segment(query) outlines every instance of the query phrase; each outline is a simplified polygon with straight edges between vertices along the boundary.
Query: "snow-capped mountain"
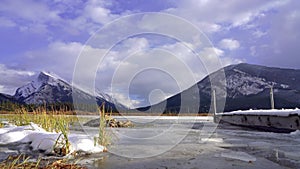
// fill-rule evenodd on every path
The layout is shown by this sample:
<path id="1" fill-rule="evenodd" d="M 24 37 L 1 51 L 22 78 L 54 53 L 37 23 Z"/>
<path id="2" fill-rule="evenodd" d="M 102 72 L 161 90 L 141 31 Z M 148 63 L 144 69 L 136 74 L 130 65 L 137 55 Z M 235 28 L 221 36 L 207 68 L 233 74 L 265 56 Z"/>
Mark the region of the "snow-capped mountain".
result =
<path id="1" fill-rule="evenodd" d="M 44 103 L 65 102 L 70 102 L 72 98 L 72 86 L 67 83 L 67 82 L 52 74 L 45 72 L 41 72 L 37 78 L 38 79 L 36 79 L 30 83 L 23 86 L 17 89 L 15 94 L 14 97 L 20 102 L 22 102 L 28 104 L 40 104 Z"/>
<path id="2" fill-rule="evenodd" d="M 151 107 L 151 111 L 155 112 L 158 107 L 157 111 L 161 112 L 162 105 L 166 104 L 165 112 L 176 112 L 182 107 L 184 111 L 193 113 L 200 112 L 206 112 L 210 110 L 211 104 L 211 97 L 212 89 L 210 80 L 213 79 L 218 85 L 216 87 L 217 103 L 221 98 L 226 96 L 225 111 L 253 109 L 268 109 L 271 107 L 270 102 L 270 87 L 273 86 L 275 103 L 275 108 L 291 108 L 300 107 L 300 70 L 275 68 L 248 64 L 239 64 L 225 67 L 223 70 L 216 71 L 194 85 L 190 88 L 180 93 L 173 96 L 162 102 Z M 126 110 L 126 107 L 116 101 L 115 99 L 108 95 L 97 91 L 96 96 L 79 88 L 73 87 L 66 81 L 56 75 L 45 72 L 41 72 L 35 80 L 28 84 L 18 88 L 14 96 L 0 94 L 0 102 L 7 101 L 28 104 L 61 103 L 73 103 L 73 99 L 72 95 L 75 93 L 79 100 L 83 102 L 94 100 L 100 105 L 104 102 L 107 107 L 111 107 L 114 111 L 118 106 L 118 109 Z M 199 108 L 193 108 L 196 106 L 187 104 L 191 103 L 200 95 L 200 104 Z M 181 106 L 181 95 L 188 96 L 186 104 Z M 226 77 L 226 85 L 221 85 L 224 79 L 219 77 L 223 71 Z M 219 111 L 223 111 L 222 107 L 217 104 Z M 145 107 L 138 110 L 146 110 L 150 107 Z"/>
<path id="3" fill-rule="evenodd" d="M 76 100 L 85 103 L 90 103 L 90 101 L 96 101 L 100 106 L 104 102 L 106 106 L 116 110 L 116 106 L 123 108 L 121 104 L 114 100 L 114 102 L 111 102 L 113 99 L 104 94 L 100 94 L 96 96 L 80 89 L 72 86 L 67 81 L 52 73 L 41 72 L 35 80 L 30 83 L 23 86 L 17 89 L 14 97 L 19 103 L 32 104 L 56 103 L 73 103 L 73 99 L 74 95 L 73 94 L 77 97 Z M 109 100 L 105 99 L 109 98 Z"/>
<path id="4" fill-rule="evenodd" d="M 196 95 L 200 95 L 200 105 L 199 110 L 194 110 L 193 113 L 200 112 L 208 112 L 211 105 L 211 95 L 212 91 L 211 86 L 211 78 L 217 83 L 216 90 L 217 99 L 226 97 L 225 109 L 224 111 L 241 110 L 262 108 L 267 109 L 271 108 L 270 101 L 270 89 L 273 85 L 274 90 L 275 108 L 291 108 L 300 107 L 300 70 L 275 68 L 242 63 L 242 64 L 228 66 L 221 70 L 215 72 L 206 77 L 190 88 L 176 95 L 171 97 L 159 104 L 152 106 L 153 110 L 161 104 L 167 104 L 167 107 L 165 111 L 178 111 L 180 107 L 184 110 L 188 109 L 183 107 L 192 107 L 192 105 L 187 105 L 181 106 L 180 103 L 182 94 L 189 95 L 188 99 L 192 100 Z M 219 78 L 221 72 L 225 72 L 226 81 L 226 85 L 221 85 L 223 79 Z M 219 111 L 223 111 L 222 108 L 218 107 Z M 147 109 L 147 108 L 142 108 L 139 110 Z M 199 92 L 196 92 L 197 87 Z"/>

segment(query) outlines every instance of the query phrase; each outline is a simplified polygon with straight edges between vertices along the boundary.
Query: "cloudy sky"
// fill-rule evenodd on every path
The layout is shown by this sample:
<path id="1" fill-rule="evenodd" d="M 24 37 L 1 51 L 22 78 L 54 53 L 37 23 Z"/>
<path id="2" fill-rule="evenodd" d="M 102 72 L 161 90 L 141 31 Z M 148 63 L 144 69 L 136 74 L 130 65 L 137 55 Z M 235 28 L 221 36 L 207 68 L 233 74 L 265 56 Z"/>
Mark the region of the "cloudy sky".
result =
<path id="1" fill-rule="evenodd" d="M 54 73 L 72 83 L 75 69 L 82 73 L 77 73 L 81 81 L 94 79 L 95 90 L 110 94 L 123 103 L 131 107 L 135 107 L 157 102 L 190 86 L 195 82 L 200 80 L 210 72 L 219 68 L 217 62 L 224 66 L 244 62 L 261 65 L 300 69 L 300 39 L 300 1 L 294 0 L 229 0 L 225 2 L 220 0 L 129 0 L 125 1 L 109 0 L 46 0 L 42 1 L 32 0 L 1 0 L 0 8 L 0 93 L 14 94 L 16 88 L 33 80 L 42 70 Z M 122 39 L 115 44 L 111 44 L 115 37 L 125 34 L 131 32 L 131 36 Z M 189 30 L 191 26 L 197 27 L 202 36 L 193 33 Z M 158 33 L 166 31 L 172 35 L 177 35 L 182 38 L 178 39 Z M 132 30 L 139 32 L 153 32 L 155 33 L 132 34 Z M 164 18 L 165 14 L 170 14 L 175 20 Z M 183 21 L 190 23 L 185 26 L 181 24 L 172 24 Z M 153 16 L 149 12 L 162 13 L 161 17 L 157 15 Z M 95 64 L 93 59 L 98 62 L 96 69 L 89 66 Z M 181 32 L 186 32 L 185 36 L 181 36 Z M 203 58 L 197 58 L 195 52 Z M 99 64 L 97 58 L 103 58 Z M 81 84 L 83 88 L 90 85 Z M 203 42 L 211 43 L 203 46 Z M 186 40 L 188 37 L 193 40 Z M 82 65 L 78 69 L 77 65 Z"/>

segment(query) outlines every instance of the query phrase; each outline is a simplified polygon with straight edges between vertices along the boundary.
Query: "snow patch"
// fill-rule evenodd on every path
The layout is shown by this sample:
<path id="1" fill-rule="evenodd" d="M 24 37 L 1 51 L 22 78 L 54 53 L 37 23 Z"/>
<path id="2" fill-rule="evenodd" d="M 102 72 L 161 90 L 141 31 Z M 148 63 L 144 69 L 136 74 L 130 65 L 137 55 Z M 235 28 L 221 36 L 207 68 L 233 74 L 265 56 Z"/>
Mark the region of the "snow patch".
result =
<path id="1" fill-rule="evenodd" d="M 290 135 L 300 136 L 300 130 L 296 130 L 296 131 L 290 133 Z"/>
<path id="2" fill-rule="evenodd" d="M 226 80 L 227 85 L 226 87 L 230 90 L 236 90 L 239 92 L 237 93 L 228 93 L 229 96 L 235 98 L 238 94 L 245 95 L 245 96 L 253 94 L 257 94 L 261 92 L 267 87 L 271 85 L 269 81 L 268 83 L 265 78 L 256 77 L 241 71 L 236 69 L 232 70 L 238 73 L 230 75 L 228 76 Z"/>
<path id="3" fill-rule="evenodd" d="M 280 86 L 285 89 L 289 88 L 289 85 L 283 84 L 280 85 Z"/>
<path id="4" fill-rule="evenodd" d="M 50 72 L 42 71 L 41 74 L 43 74 L 49 77 L 52 77 L 54 79 L 58 80 L 58 79 L 66 82 L 67 81 L 63 80 L 64 79 L 59 76 L 51 72 L 50 74 Z"/>
<path id="5" fill-rule="evenodd" d="M 0 145 L 5 145 L 14 143 L 20 143 L 18 144 L 26 143 L 30 144 L 33 151 L 41 150 L 51 154 L 54 150 L 53 149 L 56 144 L 56 142 L 60 137 L 61 133 L 48 132 L 41 128 L 37 125 L 31 122 L 30 125 L 24 126 L 8 126 L 0 129 Z M 88 137 L 90 136 L 85 135 L 81 135 L 69 134 L 68 138 L 71 145 L 70 149 L 70 153 L 76 152 L 80 151 L 86 153 L 96 153 L 103 152 L 104 148 L 103 146 L 95 146 L 93 140 Z"/>
<path id="6" fill-rule="evenodd" d="M 218 115 L 264 115 L 281 116 L 298 115 L 300 115 L 300 109 L 280 109 L 282 110 L 274 109 L 271 109 L 267 110 L 241 110 L 229 112 L 222 113 L 218 113 Z"/>

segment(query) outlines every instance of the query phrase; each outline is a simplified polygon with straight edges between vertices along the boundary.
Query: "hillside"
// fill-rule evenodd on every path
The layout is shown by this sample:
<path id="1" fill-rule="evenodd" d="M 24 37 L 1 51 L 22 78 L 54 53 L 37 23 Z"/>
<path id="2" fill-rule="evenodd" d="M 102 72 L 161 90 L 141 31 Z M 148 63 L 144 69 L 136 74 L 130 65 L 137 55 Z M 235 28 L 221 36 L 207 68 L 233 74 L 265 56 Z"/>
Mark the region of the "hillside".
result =
<path id="1" fill-rule="evenodd" d="M 177 94 L 158 104 L 152 106 L 152 111 L 156 111 L 156 109 L 166 103 L 166 108 L 163 112 L 178 112 L 181 107 L 183 111 L 188 113 L 209 112 L 211 104 L 211 96 L 212 90 L 210 78 L 214 78 L 214 81 L 220 86 L 215 86 L 216 90 L 218 112 L 222 112 L 223 110 L 222 106 L 218 105 L 218 101 L 225 97 L 223 93 L 227 93 L 224 111 L 255 109 L 268 109 L 271 107 L 270 102 L 270 87 L 273 86 L 274 90 L 275 104 L 275 108 L 291 108 L 300 107 L 300 70 L 276 68 L 254 65 L 242 63 L 243 64 L 232 65 L 225 67 L 224 71 L 226 79 L 226 86 L 222 85 L 222 78 L 218 79 L 218 75 L 222 73 L 223 70 L 219 70 L 206 77 L 190 88 L 181 93 Z M 193 98 L 198 94 L 200 98 L 199 108 L 192 108 L 194 105 L 181 105 L 181 95 L 184 95 L 190 96 L 186 102 L 193 102 Z M 151 107 L 144 107 L 137 110 L 146 110 Z M 199 93 L 195 92 L 198 87 Z"/>

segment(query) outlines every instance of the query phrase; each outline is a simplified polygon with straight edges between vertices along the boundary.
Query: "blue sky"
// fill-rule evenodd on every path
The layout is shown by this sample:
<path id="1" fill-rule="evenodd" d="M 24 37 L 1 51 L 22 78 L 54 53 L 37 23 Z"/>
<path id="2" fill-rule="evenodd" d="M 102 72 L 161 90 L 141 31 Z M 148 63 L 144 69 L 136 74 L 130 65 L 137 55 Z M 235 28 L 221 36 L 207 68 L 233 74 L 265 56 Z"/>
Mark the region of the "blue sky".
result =
<path id="1" fill-rule="evenodd" d="M 130 0 L 126 1 L 108 0 L 46 0 L 42 1 L 32 0 L 1 0 L 0 5 L 0 92 L 13 94 L 16 88 L 29 82 L 42 70 L 53 72 L 71 82 L 75 64 L 81 50 L 85 47 L 90 47 L 86 43 L 88 39 L 104 26 L 122 17 L 138 13 L 149 12 L 159 12 L 173 15 L 184 19 L 194 25 L 204 33 L 212 43 L 213 47 L 202 52 L 209 56 L 211 52 L 218 57 L 223 66 L 243 62 L 271 66 L 300 69 L 299 45 L 300 33 L 300 1 L 294 0 L 275 0 L 271 1 L 263 0 L 230 0 L 225 2 L 218 0 L 179 0 L 175 1 L 169 0 Z M 110 55 L 105 61 L 103 67 L 98 69 L 96 87 L 100 92 L 110 93 L 111 78 L 119 65 L 124 62 L 124 57 L 142 51 L 144 57 L 152 52 L 153 48 L 161 48 L 178 54 L 178 58 L 188 63 L 192 56 L 178 43 L 172 39 L 160 36 L 139 35 L 126 39 L 111 50 Z M 129 91 L 121 87 L 115 89 L 115 97 L 123 103 L 132 107 L 149 104 L 149 94 L 156 89 L 161 89 L 165 94 L 155 93 L 152 100 L 156 102 L 179 91 L 179 87 L 175 85 L 170 78 L 153 71 L 152 75 L 148 72 L 134 79 Z M 201 80 L 207 73 L 194 64 L 189 64 L 196 79 Z M 122 25 L 124 30 L 132 28 L 133 24 L 138 22 L 129 20 Z M 99 49 L 91 48 L 93 53 L 100 52 L 106 48 L 105 43 Z M 159 20 L 154 21 L 150 24 L 161 24 Z M 120 75 L 120 79 L 126 79 L 126 75 Z M 181 74 L 180 70 L 174 70 L 174 73 Z M 193 84 L 186 84 L 184 88 L 188 87 Z M 109 30 L 103 34 L 110 34 Z M 120 82 L 115 86 L 121 86 Z M 152 81 L 147 81 L 151 77 Z M 120 30 L 116 29 L 111 32 Z"/>

